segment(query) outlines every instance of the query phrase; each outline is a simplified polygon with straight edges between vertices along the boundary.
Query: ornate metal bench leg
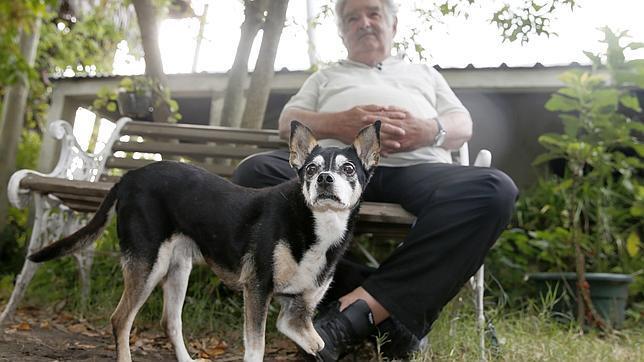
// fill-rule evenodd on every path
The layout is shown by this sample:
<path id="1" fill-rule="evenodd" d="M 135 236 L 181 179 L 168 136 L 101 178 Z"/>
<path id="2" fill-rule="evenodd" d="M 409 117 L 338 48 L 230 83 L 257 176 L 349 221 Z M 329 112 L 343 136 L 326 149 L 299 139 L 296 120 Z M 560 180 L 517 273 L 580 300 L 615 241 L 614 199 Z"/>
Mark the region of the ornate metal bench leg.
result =
<path id="1" fill-rule="evenodd" d="M 91 286 L 91 270 L 95 247 L 95 243 L 91 243 L 88 246 L 74 253 L 73 255 L 78 265 L 81 284 L 81 305 L 86 306 L 90 294 Z M 62 230 L 62 234 L 59 237 L 70 235 L 87 223 L 89 216 L 77 213 L 71 210 L 66 210 L 64 217 L 64 226 Z"/>
<path id="2" fill-rule="evenodd" d="M 12 320 L 19 302 L 22 300 L 29 284 L 40 265 L 26 259 L 21 272 L 17 277 L 16 282 L 8 303 L 0 316 L 0 325 Z M 35 216 L 34 225 L 32 230 L 32 234 L 29 241 L 27 255 L 42 248 L 47 234 L 47 223 L 46 216 L 43 212 L 44 208 L 42 197 L 40 194 L 34 193 Z"/>
<path id="3" fill-rule="evenodd" d="M 485 329 L 484 298 L 484 265 L 482 265 L 475 275 L 476 306 L 477 322 L 477 327 L 479 335 L 479 345 L 481 356 L 481 361 L 486 361 L 487 359 L 485 344 Z"/>
<path id="4" fill-rule="evenodd" d="M 91 271 L 93 260 L 94 253 L 95 247 L 93 242 L 91 244 L 77 252 L 73 254 L 77 262 L 79 269 L 79 273 L 81 281 L 81 303 L 83 307 L 87 305 L 89 298 L 91 287 Z"/>

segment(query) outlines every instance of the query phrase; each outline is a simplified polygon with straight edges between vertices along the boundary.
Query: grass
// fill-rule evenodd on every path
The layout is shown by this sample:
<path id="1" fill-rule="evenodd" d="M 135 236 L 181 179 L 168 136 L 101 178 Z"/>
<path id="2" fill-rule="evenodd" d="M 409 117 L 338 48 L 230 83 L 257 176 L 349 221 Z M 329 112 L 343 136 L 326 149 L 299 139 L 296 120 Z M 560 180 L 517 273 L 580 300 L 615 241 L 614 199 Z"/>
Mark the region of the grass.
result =
<path id="1" fill-rule="evenodd" d="M 577 326 L 573 323 L 561 323 L 550 318 L 550 308 L 543 304 L 536 306 L 534 304 L 524 309 L 512 311 L 504 308 L 498 309 L 491 308 L 486 311 L 494 326 L 498 340 L 496 347 L 488 336 L 486 340 L 486 355 L 489 360 L 508 361 L 644 361 L 644 326 L 641 322 L 627 319 L 625 328 L 610 335 L 602 335 L 592 331 L 581 335 Z M 415 357 L 415 361 L 472 361 L 481 359 L 474 315 L 471 309 L 461 301 L 455 300 L 447 306 L 429 334 L 429 349 Z"/>

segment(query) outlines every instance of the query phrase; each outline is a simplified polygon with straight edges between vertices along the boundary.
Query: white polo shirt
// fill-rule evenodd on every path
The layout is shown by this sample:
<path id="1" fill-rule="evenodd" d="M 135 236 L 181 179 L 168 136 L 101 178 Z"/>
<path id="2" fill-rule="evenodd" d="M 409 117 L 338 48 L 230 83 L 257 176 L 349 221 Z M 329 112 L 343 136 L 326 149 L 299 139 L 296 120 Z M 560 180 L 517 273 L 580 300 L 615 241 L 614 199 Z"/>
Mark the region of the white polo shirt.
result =
<path id="1" fill-rule="evenodd" d="M 468 112 L 439 72 L 432 67 L 422 64 L 412 64 L 393 56 L 388 58 L 377 67 L 373 67 L 350 60 L 344 60 L 318 71 L 310 76 L 299 90 L 284 107 L 284 109 L 291 107 L 317 112 L 336 112 L 345 111 L 355 106 L 372 104 L 384 106 L 397 106 L 407 110 L 416 117 L 430 121 L 439 115 L 457 111 Z M 450 152 L 442 148 L 427 146 L 412 151 L 395 153 L 380 159 L 380 166 L 407 166 L 416 164 L 437 162 L 452 163 Z M 346 145 L 335 139 L 318 140 L 322 146 L 330 146 L 345 147 Z"/>

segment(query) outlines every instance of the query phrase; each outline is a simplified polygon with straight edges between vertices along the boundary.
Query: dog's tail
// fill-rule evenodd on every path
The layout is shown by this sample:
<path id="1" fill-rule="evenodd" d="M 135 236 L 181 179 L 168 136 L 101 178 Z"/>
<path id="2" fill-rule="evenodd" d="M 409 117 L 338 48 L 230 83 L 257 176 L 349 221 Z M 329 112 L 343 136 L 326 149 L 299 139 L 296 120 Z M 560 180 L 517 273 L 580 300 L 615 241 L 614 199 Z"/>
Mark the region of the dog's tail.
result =
<path id="1" fill-rule="evenodd" d="M 110 190 L 93 217 L 86 225 L 70 235 L 51 244 L 35 253 L 28 256 L 28 259 L 34 262 L 44 262 L 61 256 L 66 255 L 78 250 L 97 239 L 103 231 L 108 221 L 113 207 L 117 199 L 117 192 L 119 184 L 117 182 Z"/>

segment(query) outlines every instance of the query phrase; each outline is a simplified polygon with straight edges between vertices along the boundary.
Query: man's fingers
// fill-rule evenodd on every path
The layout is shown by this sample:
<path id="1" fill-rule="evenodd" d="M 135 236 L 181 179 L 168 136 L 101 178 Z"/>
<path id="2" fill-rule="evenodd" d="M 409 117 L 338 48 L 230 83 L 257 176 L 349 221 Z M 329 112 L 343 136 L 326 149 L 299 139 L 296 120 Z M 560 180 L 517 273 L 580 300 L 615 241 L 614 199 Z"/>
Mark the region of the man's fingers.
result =
<path id="1" fill-rule="evenodd" d="M 367 105 L 359 106 L 357 107 L 360 108 L 366 111 L 372 112 L 376 112 L 384 110 L 385 107 L 377 105 L 371 104 Z"/>
<path id="2" fill-rule="evenodd" d="M 367 115 L 367 116 L 376 117 L 384 117 L 394 119 L 402 119 L 400 120 L 407 118 L 407 114 L 402 112 L 394 111 L 385 111 L 380 110 L 376 111 L 369 111 Z"/>
<path id="3" fill-rule="evenodd" d="M 397 106 L 390 105 L 383 108 L 387 111 L 401 112 L 403 113 L 407 113 L 409 112 L 405 109 Z"/>
<path id="4" fill-rule="evenodd" d="M 381 123 L 380 134 L 387 134 L 393 137 L 404 137 L 406 133 L 405 129 L 402 126 L 401 122 L 397 120 L 393 120 L 389 118 L 383 117 L 379 118 L 377 117 L 373 117 L 371 122 L 376 122 L 374 121 L 379 120 L 383 123 Z"/>

